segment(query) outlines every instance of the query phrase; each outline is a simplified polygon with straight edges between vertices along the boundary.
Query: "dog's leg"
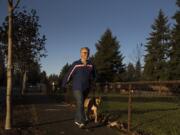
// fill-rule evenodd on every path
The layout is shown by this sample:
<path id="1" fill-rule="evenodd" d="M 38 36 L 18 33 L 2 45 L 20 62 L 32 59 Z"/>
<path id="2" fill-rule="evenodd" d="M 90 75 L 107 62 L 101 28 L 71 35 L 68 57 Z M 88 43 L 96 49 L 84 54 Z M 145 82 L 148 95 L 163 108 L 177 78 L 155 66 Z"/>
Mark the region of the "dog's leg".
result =
<path id="1" fill-rule="evenodd" d="M 98 122 L 97 117 L 98 119 L 97 112 L 97 107 L 93 106 L 93 112 L 95 119 L 95 123 L 97 123 Z"/>
<path id="2" fill-rule="evenodd" d="M 86 110 L 85 115 L 85 121 L 88 122 L 89 120 L 89 116 L 88 118 L 89 115 L 88 110 Z"/>
<path id="3" fill-rule="evenodd" d="M 86 111 L 86 120 L 87 122 L 90 121 L 90 114 L 91 110 L 89 106 Z"/>

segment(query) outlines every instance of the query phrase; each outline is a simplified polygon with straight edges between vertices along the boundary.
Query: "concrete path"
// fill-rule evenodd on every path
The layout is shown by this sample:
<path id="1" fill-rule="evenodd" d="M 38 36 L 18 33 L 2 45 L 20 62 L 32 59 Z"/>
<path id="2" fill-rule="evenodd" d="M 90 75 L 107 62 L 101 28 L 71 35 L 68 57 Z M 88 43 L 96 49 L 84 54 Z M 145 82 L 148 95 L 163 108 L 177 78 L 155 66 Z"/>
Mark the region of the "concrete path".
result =
<path id="1" fill-rule="evenodd" d="M 74 123 L 74 114 L 75 108 L 72 107 L 67 104 L 62 102 L 57 102 L 56 98 L 40 95 L 29 95 L 24 97 L 24 103 L 23 103 L 27 108 L 28 104 L 33 112 L 34 119 L 33 128 L 39 129 L 39 131 L 42 132 L 38 134 L 42 135 L 116 135 L 120 134 L 114 129 L 109 128 L 103 125 L 96 125 L 92 123 L 89 124 L 89 128 L 87 129 L 79 129 Z"/>

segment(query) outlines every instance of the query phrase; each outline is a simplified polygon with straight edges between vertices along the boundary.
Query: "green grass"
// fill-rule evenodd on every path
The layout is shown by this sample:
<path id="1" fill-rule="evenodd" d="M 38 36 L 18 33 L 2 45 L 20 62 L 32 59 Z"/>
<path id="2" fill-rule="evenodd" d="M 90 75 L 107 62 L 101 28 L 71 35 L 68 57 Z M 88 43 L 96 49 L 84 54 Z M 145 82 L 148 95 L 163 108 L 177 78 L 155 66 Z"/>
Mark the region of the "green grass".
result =
<path id="1" fill-rule="evenodd" d="M 132 112 L 132 130 L 141 131 L 154 135 L 180 135 L 180 101 L 178 97 L 172 96 L 167 97 L 163 96 L 163 97 L 158 96 L 154 97 L 142 97 L 135 96 L 137 97 L 133 97 Z M 121 121 L 127 122 L 128 98 L 127 96 L 116 96 L 118 95 L 112 96 L 108 96 L 108 95 L 104 97 L 104 100 L 101 106 L 101 110 L 102 112 L 106 112 L 118 115 L 118 119 Z"/>

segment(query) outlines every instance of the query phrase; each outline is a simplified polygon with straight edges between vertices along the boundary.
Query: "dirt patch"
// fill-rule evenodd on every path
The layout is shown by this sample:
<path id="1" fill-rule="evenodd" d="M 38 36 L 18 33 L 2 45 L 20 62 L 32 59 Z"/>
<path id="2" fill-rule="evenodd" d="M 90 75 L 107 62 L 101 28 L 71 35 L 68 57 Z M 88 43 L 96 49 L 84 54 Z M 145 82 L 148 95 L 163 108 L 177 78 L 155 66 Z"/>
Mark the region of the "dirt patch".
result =
<path id="1" fill-rule="evenodd" d="M 0 125 L 0 135 L 43 135 L 43 133 L 39 128 L 32 126 L 35 125 L 37 122 L 37 118 L 35 108 L 34 109 L 33 105 L 28 106 L 22 105 L 15 105 L 13 109 L 13 122 L 12 127 L 14 127 L 10 130 L 4 130 L 4 123 L 2 119 Z"/>

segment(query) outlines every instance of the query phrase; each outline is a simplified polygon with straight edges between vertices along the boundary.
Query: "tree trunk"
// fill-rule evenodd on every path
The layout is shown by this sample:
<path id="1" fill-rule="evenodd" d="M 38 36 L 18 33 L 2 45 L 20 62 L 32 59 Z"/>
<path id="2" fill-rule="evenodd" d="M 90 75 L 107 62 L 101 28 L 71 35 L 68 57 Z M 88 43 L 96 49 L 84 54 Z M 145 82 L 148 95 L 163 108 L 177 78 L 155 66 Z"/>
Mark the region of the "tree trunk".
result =
<path id="1" fill-rule="evenodd" d="M 12 38 L 12 21 L 13 21 L 12 19 L 13 9 L 11 4 L 9 2 L 8 9 L 9 18 L 8 22 L 9 20 L 8 24 L 9 22 L 8 29 L 8 52 L 7 67 L 7 85 L 6 100 L 6 114 L 5 125 L 5 129 L 7 130 L 11 129 L 11 101 L 12 85 L 12 43 L 13 45 Z"/>
<path id="2" fill-rule="evenodd" d="M 26 82 L 27 78 L 27 74 L 26 70 L 23 74 L 22 85 L 22 89 L 21 94 L 24 95 L 26 88 Z"/>
<path id="3" fill-rule="evenodd" d="M 7 65 L 7 80 L 6 97 L 6 111 L 5 126 L 5 130 L 10 130 L 12 127 L 12 120 L 11 115 L 12 117 L 12 113 L 11 108 L 12 110 L 11 103 L 12 86 L 12 75 L 13 70 L 11 69 L 13 69 L 12 62 L 13 64 L 12 60 L 13 56 L 12 58 L 13 41 L 12 39 L 13 29 L 13 11 L 17 6 L 19 4 L 20 0 L 17 0 L 16 3 L 15 7 L 13 7 L 13 0 L 8 0 L 8 48 Z"/>

